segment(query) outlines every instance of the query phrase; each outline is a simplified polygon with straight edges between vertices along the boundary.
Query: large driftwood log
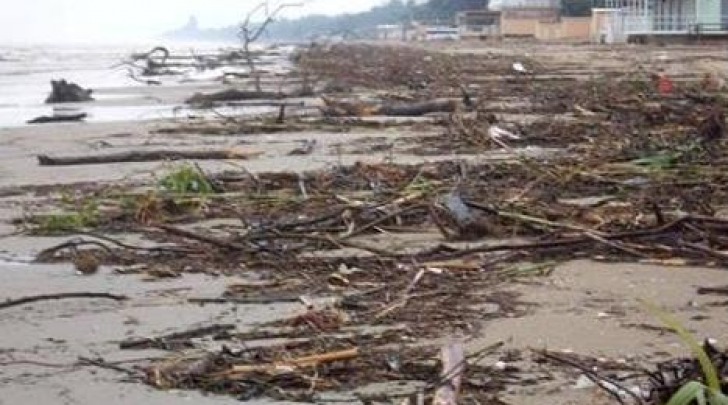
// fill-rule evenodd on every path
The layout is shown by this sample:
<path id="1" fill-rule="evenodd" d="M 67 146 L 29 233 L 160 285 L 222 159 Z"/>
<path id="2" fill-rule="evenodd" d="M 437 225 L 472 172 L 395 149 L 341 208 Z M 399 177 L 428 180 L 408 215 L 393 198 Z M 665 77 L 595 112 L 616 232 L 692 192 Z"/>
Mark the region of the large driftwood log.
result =
<path id="1" fill-rule="evenodd" d="M 183 159 L 198 160 L 231 160 L 238 159 L 243 160 L 258 156 L 262 152 L 250 151 L 241 151 L 232 149 L 228 150 L 178 151 L 168 150 L 132 151 L 112 154 L 100 155 L 78 156 L 54 157 L 46 155 L 38 155 L 38 161 L 41 166 L 55 166 L 76 165 L 99 164 L 131 162 L 145 162 L 167 160 L 179 160 Z"/>
<path id="2" fill-rule="evenodd" d="M 63 115 L 41 116 L 35 118 L 26 122 L 29 124 L 40 124 L 49 123 L 70 122 L 74 122 L 83 121 L 88 116 L 87 113 L 79 113 L 77 114 Z"/>
<path id="3" fill-rule="evenodd" d="M 460 107 L 461 103 L 459 100 L 449 99 L 439 99 L 420 102 L 376 105 L 369 103 L 335 100 L 324 97 L 321 97 L 325 105 L 322 109 L 322 113 L 328 117 L 355 116 L 359 117 L 379 115 L 388 116 L 420 116 L 432 113 L 442 112 L 447 113 L 454 112 Z"/>
<path id="4" fill-rule="evenodd" d="M 69 82 L 64 79 L 59 80 L 51 80 L 52 91 L 45 102 L 49 104 L 54 103 L 81 102 L 94 100 L 91 96 L 93 90 L 89 89 L 85 89 L 75 83 Z"/>
<path id="5" fill-rule="evenodd" d="M 289 92 L 251 91 L 232 89 L 222 91 L 208 94 L 196 93 L 185 102 L 188 104 L 196 104 L 229 103 L 251 100 L 263 100 L 272 101 L 290 98 L 309 97 L 313 95 L 312 90 L 308 88 L 302 88 L 297 90 Z M 291 105 L 299 105 L 302 103 L 291 103 Z M 280 105 L 283 103 L 279 102 L 272 105 Z"/>
<path id="6" fill-rule="evenodd" d="M 233 89 L 208 94 L 197 93 L 185 101 L 188 104 L 207 104 L 219 102 L 223 102 L 247 100 L 272 100 L 284 98 L 286 96 L 282 93 L 259 91 L 244 91 Z"/>
<path id="7" fill-rule="evenodd" d="M 438 100 L 434 100 L 415 103 L 385 105 L 381 106 L 378 110 L 379 115 L 394 116 L 418 116 L 425 115 L 430 113 L 445 112 L 447 113 L 456 111 L 460 104 L 459 101 L 447 99 L 440 99 Z"/>

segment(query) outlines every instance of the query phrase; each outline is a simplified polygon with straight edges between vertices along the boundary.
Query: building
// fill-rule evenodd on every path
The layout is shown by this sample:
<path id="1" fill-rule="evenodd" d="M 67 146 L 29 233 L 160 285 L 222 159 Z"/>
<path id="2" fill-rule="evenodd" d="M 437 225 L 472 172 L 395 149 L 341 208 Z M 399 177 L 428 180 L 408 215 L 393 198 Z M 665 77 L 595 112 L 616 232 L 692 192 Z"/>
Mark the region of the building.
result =
<path id="1" fill-rule="evenodd" d="M 376 28 L 376 35 L 378 40 L 406 40 L 406 28 L 402 25 L 396 25 L 378 25 Z"/>
<path id="2" fill-rule="evenodd" d="M 464 39 L 471 38 L 481 38 L 500 36 L 500 31 L 501 11 L 492 11 L 485 9 L 478 10 L 466 11 L 458 13 L 457 18 L 457 23 L 459 30 L 460 38 Z"/>
<path id="3" fill-rule="evenodd" d="M 440 41 L 459 40 L 460 38 L 459 31 L 457 27 L 448 26 L 440 25 L 435 26 L 431 26 L 425 27 L 425 40 L 430 41 Z"/>
<path id="4" fill-rule="evenodd" d="M 530 37 L 539 38 L 539 29 L 542 24 L 554 24 L 558 22 L 560 18 L 559 7 L 552 7 L 533 5 L 528 5 L 519 7 L 513 6 L 504 7 L 501 11 L 501 35 L 509 37 Z"/>
<path id="5" fill-rule="evenodd" d="M 561 15 L 561 5 L 559 0 L 492 0 L 489 7 L 500 12 L 499 32 L 502 37 L 527 37 L 544 40 L 588 41 L 590 37 L 591 17 L 565 17 Z"/>
<path id="6" fill-rule="evenodd" d="M 625 42 L 647 37 L 692 36 L 708 37 L 713 36 L 728 36 L 728 0 L 605 0 L 605 8 L 594 9 L 593 19 L 597 35 L 602 42 Z"/>

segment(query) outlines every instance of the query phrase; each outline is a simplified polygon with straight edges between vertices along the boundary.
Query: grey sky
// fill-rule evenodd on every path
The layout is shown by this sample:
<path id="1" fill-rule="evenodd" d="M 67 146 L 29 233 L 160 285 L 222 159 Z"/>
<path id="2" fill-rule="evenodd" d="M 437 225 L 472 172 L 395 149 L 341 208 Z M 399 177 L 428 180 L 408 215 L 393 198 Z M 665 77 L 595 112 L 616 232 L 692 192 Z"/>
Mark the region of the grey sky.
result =
<path id="1" fill-rule="evenodd" d="M 18 0 L 2 0 L 7 2 L 0 13 L 0 43 L 80 41 L 89 42 L 135 40 L 150 38 L 161 32 L 181 26 L 190 15 L 196 15 L 202 27 L 212 27 L 229 25 L 241 20 L 248 10 L 258 4 L 258 0 Z M 310 13 L 335 14 L 365 10 L 386 0 L 305 0 L 305 7 L 287 9 L 283 16 L 294 17 Z M 275 0 L 270 0 L 271 4 L 277 4 Z"/>

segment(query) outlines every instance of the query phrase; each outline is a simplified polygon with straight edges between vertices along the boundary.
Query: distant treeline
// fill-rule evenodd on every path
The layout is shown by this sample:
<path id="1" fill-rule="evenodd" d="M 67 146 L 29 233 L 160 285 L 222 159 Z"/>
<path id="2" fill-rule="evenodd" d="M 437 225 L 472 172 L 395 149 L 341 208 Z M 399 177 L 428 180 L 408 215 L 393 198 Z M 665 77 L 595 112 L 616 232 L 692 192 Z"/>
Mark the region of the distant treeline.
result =
<path id="1" fill-rule="evenodd" d="M 282 19 L 269 26 L 268 34 L 274 39 L 296 39 L 335 35 L 352 38 L 373 36 L 376 25 L 407 23 L 413 21 L 425 21 L 444 24 L 453 23 L 457 12 L 465 10 L 480 9 L 487 7 L 489 0 L 430 0 L 419 5 L 413 0 L 404 1 L 400 0 L 391 0 L 389 3 L 375 7 L 365 12 L 335 16 L 327 16 L 313 15 L 293 20 Z"/>
<path id="2" fill-rule="evenodd" d="M 455 22 L 455 17 L 458 12 L 466 10 L 482 9 L 488 6 L 488 0 L 429 0 L 425 2 L 410 0 L 391 0 L 386 4 L 374 7 L 368 11 L 334 16 L 312 15 L 294 19 L 279 19 L 268 27 L 264 40 L 293 41 L 306 41 L 324 36 L 328 37 L 337 36 L 350 39 L 369 38 L 375 35 L 377 25 L 394 24 L 406 24 L 413 21 L 423 21 L 435 24 L 450 24 Z M 194 21 L 182 29 L 169 33 L 169 37 L 184 39 L 194 39 L 235 40 L 238 27 L 230 27 L 208 30 L 199 30 Z M 568 16 L 589 15 L 593 0 L 562 0 L 562 12 Z"/>
<path id="3" fill-rule="evenodd" d="M 435 23 L 446 24 L 454 22 L 456 13 L 463 10 L 480 9 L 487 7 L 489 0 L 429 0 L 423 3 L 412 0 L 391 0 L 387 4 L 374 7 L 368 11 L 357 13 L 333 16 L 313 15 L 295 19 L 281 19 L 276 21 L 268 27 L 264 40 L 293 40 L 304 41 L 323 36 L 340 36 L 348 38 L 365 38 L 373 36 L 377 25 L 390 24 L 405 24 L 412 21 L 426 21 Z M 165 35 L 170 38 L 188 40 L 192 39 L 201 40 L 234 40 L 239 27 L 228 27 L 216 29 L 199 29 L 194 17 L 183 27 Z"/>

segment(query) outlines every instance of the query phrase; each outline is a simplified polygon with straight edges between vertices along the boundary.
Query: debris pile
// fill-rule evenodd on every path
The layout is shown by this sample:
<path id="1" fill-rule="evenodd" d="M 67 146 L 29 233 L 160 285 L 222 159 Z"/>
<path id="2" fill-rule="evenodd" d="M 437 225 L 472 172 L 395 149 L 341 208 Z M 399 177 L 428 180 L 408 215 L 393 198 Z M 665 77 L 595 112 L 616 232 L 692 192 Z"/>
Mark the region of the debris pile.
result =
<path id="1" fill-rule="evenodd" d="M 124 274 L 139 273 L 152 280 L 194 272 L 257 276 L 256 283 L 231 285 L 221 296 L 189 298 L 188 303 L 198 305 L 300 303 L 301 313 L 245 331 L 226 325 L 122 343 L 122 348 L 204 349 L 145 365 L 144 381 L 156 387 L 196 389 L 250 399 L 262 396 L 285 400 L 319 400 L 322 394 L 350 392 L 373 383 L 411 381 L 420 382 L 400 399 L 420 396 L 436 403 L 501 403 L 497 398 L 507 384 L 529 384 L 517 370 L 482 362 L 485 353 L 506 356 L 493 346 L 468 357 L 457 344 L 434 345 L 436 338 L 476 335 L 490 318 L 524 316 L 532 306 L 502 287 L 518 278 L 548 275 L 558 263 L 578 258 L 677 265 L 728 266 L 728 232 L 724 97 L 701 87 L 699 76 L 685 82 L 655 80 L 643 72 L 585 78 L 560 74 L 531 59 L 488 55 L 448 55 L 410 48 L 337 45 L 312 47 L 297 55 L 298 74 L 313 83 L 328 82 L 313 89 L 321 98 L 317 116 L 217 120 L 203 129 L 196 123 L 160 130 L 169 133 L 196 131 L 219 135 L 312 131 L 342 132 L 343 127 L 358 126 L 375 132 L 388 125 L 428 130 L 398 143 L 409 155 L 464 155 L 431 163 L 359 163 L 303 172 L 250 172 L 244 169 L 212 174 L 190 164 L 176 170 L 151 187 L 95 190 L 69 203 L 70 215 L 29 219 L 31 229 L 38 234 L 79 233 L 80 237 L 41 252 L 38 261 L 76 260 L 83 252 Z M 698 379 L 694 363 L 667 363 L 653 377 L 651 396 L 637 403 L 662 404 L 683 383 Z M 263 95 L 234 90 L 195 97 L 192 101 L 217 103 Z M 93 164 L 110 158 L 43 157 L 40 164 Z M 110 236 L 121 231 L 156 244 L 141 246 Z M 306 156 L 320 146 L 313 139 L 286 156 Z M 177 157 L 173 151 L 156 151 L 154 156 L 133 157 L 139 161 Z M 677 367 L 678 378 L 658 385 L 658 374 Z M 427 118 L 416 122 L 385 123 L 381 116 Z M 382 397 L 358 397 L 364 403 L 393 401 L 387 392 Z M 717 367 L 725 375 L 725 356 L 713 352 Z M 265 93 L 283 104 L 292 92 Z M 227 151 L 208 151 L 213 157 L 231 158 Z M 201 336 L 225 345 L 211 349 Z M 459 395 L 462 402 L 432 399 Z M 545 359 L 573 365 L 577 359 Z M 157 50 L 163 62 L 169 55 Z"/>

